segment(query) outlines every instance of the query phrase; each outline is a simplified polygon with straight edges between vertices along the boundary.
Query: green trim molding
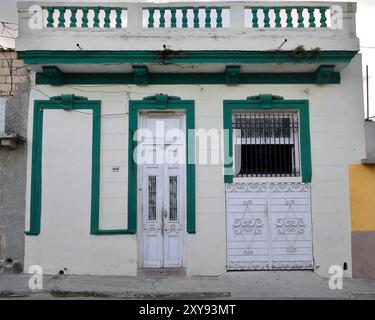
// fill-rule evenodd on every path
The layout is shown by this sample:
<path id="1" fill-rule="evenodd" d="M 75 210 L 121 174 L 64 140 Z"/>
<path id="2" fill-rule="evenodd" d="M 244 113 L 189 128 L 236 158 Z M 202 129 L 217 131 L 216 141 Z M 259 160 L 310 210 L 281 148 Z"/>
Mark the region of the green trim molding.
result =
<path id="1" fill-rule="evenodd" d="M 93 114 L 92 141 L 92 168 L 91 191 L 91 211 L 90 234 L 95 235 L 118 234 L 131 234 L 135 233 L 135 225 L 132 217 L 128 215 L 128 229 L 124 230 L 103 230 L 99 229 L 99 212 L 100 190 L 100 145 L 101 123 L 101 101 L 95 100 L 88 100 L 87 98 L 71 95 L 64 95 L 53 97 L 48 100 L 34 100 L 32 157 L 31 180 L 30 227 L 24 234 L 31 236 L 36 236 L 40 234 L 41 226 L 41 210 L 42 188 L 42 154 L 43 132 L 43 116 L 44 110 L 54 110 L 58 109 L 69 110 L 92 110 Z"/>
<path id="2" fill-rule="evenodd" d="M 136 225 L 137 207 L 137 165 L 134 160 L 133 155 L 137 145 L 137 141 L 134 141 L 134 135 L 138 128 L 138 115 L 140 110 L 154 110 L 158 111 L 177 110 L 185 110 L 186 114 L 186 155 L 187 159 L 195 159 L 195 140 L 189 141 L 189 130 L 195 130 L 195 109 L 193 100 L 182 100 L 178 97 L 174 97 L 160 94 L 155 96 L 147 97 L 142 100 L 129 100 L 129 116 L 128 167 L 128 215 L 132 217 L 132 224 Z M 196 233 L 195 174 L 195 164 L 187 160 L 186 170 L 186 193 L 187 231 L 190 235 Z"/>
<path id="3" fill-rule="evenodd" d="M 311 183 L 312 173 L 311 151 L 310 134 L 309 107 L 309 100 L 285 100 L 281 97 L 270 95 L 261 95 L 253 97 L 249 97 L 245 100 L 224 100 L 223 107 L 223 127 L 228 130 L 229 136 L 225 141 L 224 146 L 224 153 L 229 160 L 224 165 L 225 174 L 224 179 L 224 183 L 233 183 L 233 141 L 232 136 L 233 132 L 232 125 L 232 112 L 238 110 L 278 110 L 293 109 L 299 111 L 300 123 L 300 156 L 301 168 L 302 182 L 307 183 Z"/>
<path id="4" fill-rule="evenodd" d="M 334 71 L 335 65 L 322 65 L 314 72 L 261 73 L 240 73 L 241 66 L 226 66 L 225 72 L 221 73 L 149 73 L 147 66 L 133 66 L 133 73 L 62 73 L 57 66 L 43 66 L 43 72 L 36 73 L 36 85 L 74 85 L 119 84 L 154 85 L 159 85 L 204 84 L 208 85 L 219 84 L 235 85 L 242 84 L 340 84 L 341 80 L 340 73 Z"/>
<path id="5" fill-rule="evenodd" d="M 288 63 L 310 63 L 329 64 L 341 62 L 350 62 L 358 52 L 356 51 L 332 51 L 314 50 L 308 51 L 300 48 L 300 50 L 284 51 L 277 50 L 271 51 L 241 51 L 237 50 L 185 51 L 176 51 L 167 49 L 158 51 L 143 51 L 139 50 L 127 51 L 64 51 L 40 50 L 18 51 L 19 57 L 24 60 L 25 64 L 32 65 L 76 64 L 83 64 L 88 63 L 92 64 L 113 63 L 155 63 L 164 64 L 187 63 L 241 63 L 245 64 Z"/>

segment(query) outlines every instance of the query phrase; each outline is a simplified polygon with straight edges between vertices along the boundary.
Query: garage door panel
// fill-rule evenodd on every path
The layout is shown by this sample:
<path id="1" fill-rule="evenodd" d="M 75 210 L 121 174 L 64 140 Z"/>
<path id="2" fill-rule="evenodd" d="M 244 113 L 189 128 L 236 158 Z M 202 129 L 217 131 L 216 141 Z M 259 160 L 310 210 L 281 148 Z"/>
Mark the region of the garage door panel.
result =
<path id="1" fill-rule="evenodd" d="M 313 268 L 312 257 L 311 212 L 310 185 L 301 183 L 244 183 L 238 184 L 234 183 L 226 186 L 227 210 L 227 232 L 228 270 L 257 270 L 282 269 L 309 269 Z"/>

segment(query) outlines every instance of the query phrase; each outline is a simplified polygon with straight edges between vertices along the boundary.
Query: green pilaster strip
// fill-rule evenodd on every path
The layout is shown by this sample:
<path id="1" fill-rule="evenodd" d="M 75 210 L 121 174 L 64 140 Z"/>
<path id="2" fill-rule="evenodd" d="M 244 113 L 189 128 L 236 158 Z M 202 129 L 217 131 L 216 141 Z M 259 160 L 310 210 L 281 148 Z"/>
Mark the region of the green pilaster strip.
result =
<path id="1" fill-rule="evenodd" d="M 53 14 L 55 10 L 55 8 L 53 7 L 47 7 L 48 14 L 47 21 L 47 27 L 54 27 L 54 21 Z"/>
<path id="2" fill-rule="evenodd" d="M 93 9 L 94 13 L 93 22 L 93 26 L 94 28 L 98 28 L 100 26 L 99 23 L 100 22 L 99 17 L 100 8 L 98 7 L 94 7 Z"/>
<path id="3" fill-rule="evenodd" d="M 199 22 L 199 7 L 194 7 L 193 9 L 193 13 L 194 17 L 193 20 L 194 28 L 198 28 L 200 27 Z"/>
<path id="4" fill-rule="evenodd" d="M 205 28 L 211 28 L 211 9 L 210 7 L 206 7 L 205 10 Z"/>
<path id="5" fill-rule="evenodd" d="M 264 16 L 264 27 L 266 28 L 270 28 L 270 19 L 269 14 L 270 8 L 266 7 L 263 8 Z"/>
<path id="6" fill-rule="evenodd" d="M 148 28 L 154 28 L 154 15 L 155 9 L 153 8 L 149 8 L 148 11 L 149 15 L 148 20 Z"/>
<path id="7" fill-rule="evenodd" d="M 262 96 L 266 99 L 263 99 L 261 94 L 258 99 L 236 100 L 224 100 L 223 107 L 223 122 L 224 130 L 228 130 L 229 138 L 224 141 L 224 157 L 231 160 L 233 156 L 233 141 L 232 136 L 233 132 L 232 123 L 232 112 L 238 110 L 271 110 L 298 110 L 300 118 L 300 158 L 302 183 L 311 183 L 312 173 L 311 151 L 310 134 L 309 111 L 309 104 L 308 100 L 283 100 L 282 98 L 274 96 Z M 233 161 L 229 161 L 223 165 L 226 173 L 232 173 L 224 175 L 224 183 L 233 183 Z"/>
<path id="8" fill-rule="evenodd" d="M 165 28 L 165 8 L 160 8 L 159 10 L 160 14 L 159 25 L 160 28 Z"/>
<path id="9" fill-rule="evenodd" d="M 259 28 L 258 17 L 258 8 L 253 7 L 251 10 L 252 12 L 252 27 L 255 28 Z"/>
<path id="10" fill-rule="evenodd" d="M 116 28 L 122 28 L 122 8 L 115 8 L 116 16 Z"/>
<path id="11" fill-rule="evenodd" d="M 216 26 L 217 28 L 221 28 L 223 27 L 222 22 L 222 8 L 220 7 L 216 7 L 217 18 L 216 21 Z"/>
<path id="12" fill-rule="evenodd" d="M 298 28 L 303 28 L 304 26 L 304 21 L 303 12 L 304 8 L 302 7 L 297 7 L 298 19 Z"/>
<path id="13" fill-rule="evenodd" d="M 77 20 L 76 16 L 77 12 L 77 8 L 74 7 L 69 10 L 71 10 L 70 27 L 73 28 L 77 27 Z"/>
<path id="14" fill-rule="evenodd" d="M 173 7 L 169 10 L 171 10 L 171 28 L 176 28 L 177 26 L 176 11 L 177 11 L 175 7 Z"/>
<path id="15" fill-rule="evenodd" d="M 89 11 L 87 7 L 83 7 L 82 10 L 82 28 L 87 28 L 88 26 L 88 11 Z"/>
<path id="16" fill-rule="evenodd" d="M 104 8 L 105 15 L 104 18 L 104 28 L 109 28 L 110 26 L 110 18 L 111 8 L 105 7 L 107 8 Z"/>
<path id="17" fill-rule="evenodd" d="M 280 7 L 276 7 L 274 8 L 275 16 L 275 26 L 276 28 L 280 28 L 282 27 L 281 22 L 281 17 L 280 15 L 281 9 Z"/>
<path id="18" fill-rule="evenodd" d="M 58 26 L 60 28 L 64 28 L 65 26 L 65 11 L 66 11 L 65 7 L 59 7 L 58 10 L 59 10 L 59 14 L 58 21 L 59 21 Z"/>
<path id="19" fill-rule="evenodd" d="M 188 24 L 187 13 L 188 8 L 187 7 L 184 7 L 181 9 L 182 13 L 182 28 L 188 28 Z"/>
<path id="20" fill-rule="evenodd" d="M 286 7 L 286 11 L 287 17 L 286 21 L 287 23 L 287 28 L 293 28 L 293 24 L 292 11 L 292 7 Z"/>
<path id="21" fill-rule="evenodd" d="M 134 162 L 133 155 L 134 151 L 137 146 L 137 141 L 133 141 L 133 136 L 138 128 L 138 114 L 140 110 L 186 110 L 186 153 L 187 159 L 195 159 L 195 141 L 189 141 L 189 132 L 195 129 L 195 120 L 194 101 L 188 100 L 181 100 L 178 98 L 157 95 L 159 96 L 149 97 L 142 100 L 129 100 L 129 120 L 128 159 L 128 215 L 132 217 L 131 224 L 136 231 L 137 204 L 137 166 Z M 187 232 L 191 234 L 196 234 L 196 218 L 195 175 L 195 163 L 189 162 L 186 167 L 186 192 Z M 163 103 L 159 104 L 161 100 Z"/>
<path id="22" fill-rule="evenodd" d="M 309 17 L 309 26 L 310 28 L 314 28 L 316 27 L 315 18 L 315 14 L 314 16 L 315 11 L 315 7 L 308 7 Z"/>
<path id="23" fill-rule="evenodd" d="M 326 11 L 329 9 L 326 7 L 320 7 L 319 9 L 321 16 L 320 23 L 320 27 L 323 28 L 327 28 L 327 22 Z"/>

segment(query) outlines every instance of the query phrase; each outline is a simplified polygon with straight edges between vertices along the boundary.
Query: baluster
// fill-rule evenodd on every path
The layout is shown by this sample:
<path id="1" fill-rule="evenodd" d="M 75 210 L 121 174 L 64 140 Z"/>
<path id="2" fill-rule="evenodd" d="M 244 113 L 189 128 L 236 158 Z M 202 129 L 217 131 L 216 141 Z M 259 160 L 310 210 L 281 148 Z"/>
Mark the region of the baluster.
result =
<path id="1" fill-rule="evenodd" d="M 159 28 L 165 28 L 165 8 L 161 8 L 159 9 L 160 15 L 159 24 Z"/>
<path id="2" fill-rule="evenodd" d="M 171 9 L 171 28 L 176 28 L 177 26 L 176 12 L 176 8 L 174 7 L 172 8 Z"/>
<path id="3" fill-rule="evenodd" d="M 48 14 L 47 21 L 47 27 L 54 27 L 54 20 L 53 16 L 55 8 L 53 7 L 47 7 Z"/>
<path id="4" fill-rule="evenodd" d="M 284 10 L 286 10 L 287 16 L 287 21 L 286 19 L 287 24 L 287 28 L 293 28 L 293 23 L 292 12 L 292 8 L 290 7 L 288 7 Z"/>
<path id="5" fill-rule="evenodd" d="M 63 27 L 61 28 L 65 27 L 65 11 L 66 11 L 65 7 L 59 7 L 59 9 L 58 9 L 60 14 L 59 15 L 58 22 L 59 20 L 58 27 Z"/>
<path id="6" fill-rule="evenodd" d="M 155 9 L 153 8 L 149 8 L 148 10 L 149 14 L 148 21 L 148 28 L 154 28 L 154 15 Z"/>
<path id="7" fill-rule="evenodd" d="M 122 8 L 115 8 L 116 16 L 116 28 L 121 28 L 122 26 L 122 18 L 121 16 L 122 12 Z"/>
<path id="8" fill-rule="evenodd" d="M 221 7 L 217 7 L 216 10 L 217 16 L 216 23 L 216 27 L 218 28 L 222 28 L 222 9 Z"/>
<path id="9" fill-rule="evenodd" d="M 194 28 L 198 28 L 200 27 L 199 22 L 199 7 L 195 7 L 193 8 L 194 20 Z"/>
<path id="10" fill-rule="evenodd" d="M 109 28 L 110 26 L 110 18 L 111 8 L 105 7 L 107 8 L 104 8 L 105 15 L 104 20 L 104 28 Z"/>
<path id="11" fill-rule="evenodd" d="M 266 7 L 264 9 L 263 7 L 264 17 L 264 28 L 270 28 L 270 21 L 269 12 L 270 8 Z"/>
<path id="12" fill-rule="evenodd" d="M 211 28 L 211 15 L 210 17 L 211 12 L 211 8 L 207 7 L 205 9 L 205 28 Z"/>
<path id="13" fill-rule="evenodd" d="M 184 7 L 180 10 L 182 10 L 182 28 L 188 28 L 187 10 L 189 10 L 185 7 Z"/>
<path id="14" fill-rule="evenodd" d="M 88 26 L 88 11 L 89 11 L 87 7 L 83 7 L 82 10 L 82 23 L 81 27 L 83 28 L 87 28 Z"/>
<path id="15" fill-rule="evenodd" d="M 99 22 L 100 22 L 99 18 L 99 14 L 100 8 L 98 7 L 94 7 L 93 10 L 94 11 L 93 26 L 94 28 L 99 27 L 100 27 Z"/>
<path id="16" fill-rule="evenodd" d="M 315 13 L 315 9 L 314 7 L 310 7 L 308 8 L 309 16 L 309 26 L 310 28 L 314 28 L 316 27 L 315 18 L 314 11 Z"/>
<path id="17" fill-rule="evenodd" d="M 258 28 L 259 26 L 258 22 L 258 18 L 257 14 L 258 12 L 258 8 L 254 8 L 254 7 L 251 9 L 253 17 L 252 18 L 252 24 L 253 28 Z"/>
<path id="18" fill-rule="evenodd" d="M 327 28 L 327 21 L 326 12 L 328 8 L 326 7 L 320 7 L 319 9 L 321 16 L 320 22 L 321 26 L 319 27 L 323 28 Z"/>
<path id="19" fill-rule="evenodd" d="M 303 12 L 304 8 L 302 7 L 297 7 L 298 19 L 298 28 L 303 28 L 304 26 L 304 21 Z"/>
<path id="20" fill-rule="evenodd" d="M 281 17 L 280 13 L 281 9 L 279 7 L 275 7 L 277 8 L 274 8 L 275 16 L 275 26 L 276 28 L 280 28 L 282 27 L 281 22 Z"/>
<path id="21" fill-rule="evenodd" d="M 76 16 L 77 12 L 77 8 L 70 8 L 71 12 L 70 25 L 71 28 L 77 27 L 77 20 Z"/>

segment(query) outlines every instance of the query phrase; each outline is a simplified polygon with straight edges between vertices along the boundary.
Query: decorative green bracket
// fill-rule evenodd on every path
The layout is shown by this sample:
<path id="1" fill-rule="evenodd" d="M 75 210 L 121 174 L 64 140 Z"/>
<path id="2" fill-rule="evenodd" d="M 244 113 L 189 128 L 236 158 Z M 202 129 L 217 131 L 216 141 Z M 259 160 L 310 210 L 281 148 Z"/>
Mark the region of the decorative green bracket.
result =
<path id="1" fill-rule="evenodd" d="M 190 100 L 182 100 L 178 97 L 161 94 L 147 97 L 142 100 L 129 100 L 129 120 L 128 161 L 128 216 L 130 217 L 132 225 L 136 226 L 137 208 L 137 167 L 133 157 L 134 151 L 137 146 L 137 141 L 133 141 L 133 135 L 138 129 L 138 115 L 140 110 L 185 110 L 186 114 L 186 151 L 187 159 L 195 159 L 195 140 L 189 142 L 190 135 L 188 131 L 194 131 L 195 127 L 195 118 L 194 101 Z M 195 185 L 195 163 L 188 162 L 186 166 L 186 199 L 187 221 L 187 232 L 191 234 L 196 234 L 196 208 Z"/>
<path id="2" fill-rule="evenodd" d="M 328 84 L 336 82 L 340 82 L 340 73 L 338 72 L 334 72 L 335 66 L 333 65 L 324 65 L 319 67 L 315 73 L 315 82 L 318 84 Z"/>
<path id="3" fill-rule="evenodd" d="M 239 84 L 240 78 L 240 71 L 241 67 L 239 66 L 227 66 L 225 69 L 225 83 L 228 85 L 232 85 Z"/>
<path id="4" fill-rule="evenodd" d="M 145 66 L 133 66 L 134 79 L 134 83 L 138 85 L 147 85 L 149 82 L 149 77 L 148 68 Z"/>
<path id="5" fill-rule="evenodd" d="M 49 85 L 54 85 L 58 86 L 64 84 L 64 75 L 57 66 L 44 66 L 42 67 L 44 76 Z"/>
<path id="6" fill-rule="evenodd" d="M 311 151 L 310 134 L 309 105 L 308 100 L 284 100 L 281 96 L 267 95 L 261 95 L 257 96 L 249 97 L 245 100 L 224 100 L 223 109 L 223 128 L 228 131 L 229 138 L 224 141 L 224 152 L 225 158 L 230 159 L 224 165 L 225 172 L 224 181 L 226 183 L 233 183 L 233 140 L 232 115 L 235 110 L 267 110 L 271 109 L 278 110 L 288 110 L 293 109 L 299 111 L 300 121 L 300 154 L 302 182 L 307 183 L 311 183 L 312 173 Z"/>

